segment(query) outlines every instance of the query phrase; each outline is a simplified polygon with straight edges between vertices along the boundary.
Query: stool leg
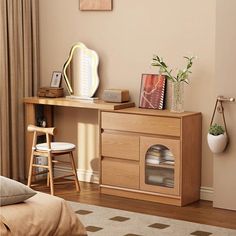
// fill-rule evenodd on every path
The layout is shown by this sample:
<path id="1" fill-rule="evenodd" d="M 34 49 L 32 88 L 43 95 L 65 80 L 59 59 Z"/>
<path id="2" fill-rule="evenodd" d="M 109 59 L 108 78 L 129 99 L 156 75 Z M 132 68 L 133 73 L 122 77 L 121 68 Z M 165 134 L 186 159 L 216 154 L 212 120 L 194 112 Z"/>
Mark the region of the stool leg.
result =
<path id="1" fill-rule="evenodd" d="M 47 174 L 47 187 L 51 186 L 50 185 L 50 180 L 49 171 Z"/>
<path id="2" fill-rule="evenodd" d="M 50 152 L 48 156 L 48 161 L 49 175 L 49 179 L 50 185 L 51 195 L 54 195 L 54 184 L 53 177 L 52 162 L 52 158 Z"/>
<path id="3" fill-rule="evenodd" d="M 47 187 L 51 186 L 50 185 L 50 176 L 48 171 L 47 176 Z M 54 166 L 52 162 L 52 174 L 54 177 Z"/>
<path id="4" fill-rule="evenodd" d="M 29 167 L 28 180 L 28 184 L 27 184 L 29 188 L 31 185 L 32 176 L 33 164 L 34 152 L 32 149 L 31 155 Z"/>
<path id="5" fill-rule="evenodd" d="M 78 179 L 76 168 L 75 161 L 74 160 L 73 153 L 71 152 L 69 153 L 70 157 L 72 166 L 72 170 L 75 177 L 75 181 L 76 189 L 79 193 L 80 191 L 80 185 Z"/>

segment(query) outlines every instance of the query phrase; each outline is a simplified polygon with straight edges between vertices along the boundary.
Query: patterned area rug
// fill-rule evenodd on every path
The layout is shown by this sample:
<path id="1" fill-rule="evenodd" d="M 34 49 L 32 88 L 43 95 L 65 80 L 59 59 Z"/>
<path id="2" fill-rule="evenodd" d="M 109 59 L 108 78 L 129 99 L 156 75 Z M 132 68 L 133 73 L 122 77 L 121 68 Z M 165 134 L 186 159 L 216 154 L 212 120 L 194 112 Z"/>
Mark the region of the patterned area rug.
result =
<path id="1" fill-rule="evenodd" d="M 210 235 L 215 236 L 236 236 L 236 230 L 229 229 L 207 225 L 178 220 L 156 216 L 132 212 L 110 208 L 84 204 L 75 202 L 68 202 L 76 213 L 77 213 L 79 218 L 86 228 L 89 236 L 158 236 L 208 236 Z"/>

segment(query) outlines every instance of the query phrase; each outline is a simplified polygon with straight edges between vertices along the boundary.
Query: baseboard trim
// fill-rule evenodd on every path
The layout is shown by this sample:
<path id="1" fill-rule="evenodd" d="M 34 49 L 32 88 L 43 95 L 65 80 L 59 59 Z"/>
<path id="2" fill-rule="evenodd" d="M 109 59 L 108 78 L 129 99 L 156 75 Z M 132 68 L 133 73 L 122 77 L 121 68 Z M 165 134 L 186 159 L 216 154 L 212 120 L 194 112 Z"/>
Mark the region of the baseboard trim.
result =
<path id="1" fill-rule="evenodd" d="M 97 171 L 87 170 L 81 169 L 77 169 L 77 173 L 79 181 L 94 183 L 99 183 L 99 172 Z M 65 174 L 65 172 L 71 172 L 71 169 L 67 167 L 54 167 L 54 174 L 55 176 L 59 176 Z"/>
<path id="2" fill-rule="evenodd" d="M 79 180 L 81 181 L 93 183 L 99 184 L 99 173 L 98 171 L 86 170 L 82 169 L 78 169 L 77 172 Z"/>
<path id="3" fill-rule="evenodd" d="M 78 177 L 80 181 L 94 183 L 99 183 L 99 172 L 90 170 L 78 169 L 77 172 Z M 213 196 L 214 192 L 212 187 L 206 187 L 202 186 L 200 189 L 200 199 L 202 200 L 213 201 Z M 65 167 L 56 167 L 54 168 L 55 174 L 55 176 L 58 176 L 66 173 L 63 172 L 68 172 L 70 171 L 69 168 Z"/>
<path id="4" fill-rule="evenodd" d="M 206 187 L 202 186 L 200 189 L 200 199 L 202 200 L 213 201 L 213 199 L 214 191 L 212 187 Z"/>

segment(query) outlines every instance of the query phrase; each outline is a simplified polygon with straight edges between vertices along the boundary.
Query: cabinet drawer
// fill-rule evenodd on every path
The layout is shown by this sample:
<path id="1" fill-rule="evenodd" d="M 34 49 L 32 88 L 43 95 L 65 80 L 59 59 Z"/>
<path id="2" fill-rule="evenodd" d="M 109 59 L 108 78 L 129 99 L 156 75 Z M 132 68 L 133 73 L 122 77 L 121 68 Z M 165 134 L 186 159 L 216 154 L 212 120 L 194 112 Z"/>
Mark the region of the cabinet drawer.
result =
<path id="1" fill-rule="evenodd" d="M 135 161 L 128 161 L 110 158 L 103 158 L 102 163 L 102 184 L 129 188 L 138 189 L 139 187 L 139 163 Z"/>
<path id="2" fill-rule="evenodd" d="M 111 157 L 115 157 L 123 159 L 135 160 L 139 161 L 139 136 L 122 134 L 116 134 L 104 132 L 102 135 L 102 156 Z"/>
<path id="3" fill-rule="evenodd" d="M 180 136 L 181 124 L 181 122 L 179 118 L 162 117 L 155 116 L 151 116 L 132 114 L 124 114 L 108 112 L 102 112 L 102 128 L 105 129 L 127 131 L 145 133 L 153 134 L 166 135 L 176 136 Z"/>

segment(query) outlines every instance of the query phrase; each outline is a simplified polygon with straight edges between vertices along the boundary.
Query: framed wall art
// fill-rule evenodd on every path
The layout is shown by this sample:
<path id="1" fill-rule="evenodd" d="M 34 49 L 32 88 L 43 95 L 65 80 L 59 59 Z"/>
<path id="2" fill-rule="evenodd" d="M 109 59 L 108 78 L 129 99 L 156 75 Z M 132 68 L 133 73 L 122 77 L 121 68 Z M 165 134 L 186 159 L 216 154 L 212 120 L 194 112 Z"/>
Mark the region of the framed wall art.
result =
<path id="1" fill-rule="evenodd" d="M 79 0 L 79 9 L 82 11 L 111 11 L 112 9 L 112 0 Z"/>
<path id="2" fill-rule="evenodd" d="M 164 107 L 165 92 L 166 86 L 166 79 L 164 75 L 150 74 L 142 74 L 141 83 L 140 93 L 139 106 L 141 108 L 161 109 L 165 108 Z"/>

